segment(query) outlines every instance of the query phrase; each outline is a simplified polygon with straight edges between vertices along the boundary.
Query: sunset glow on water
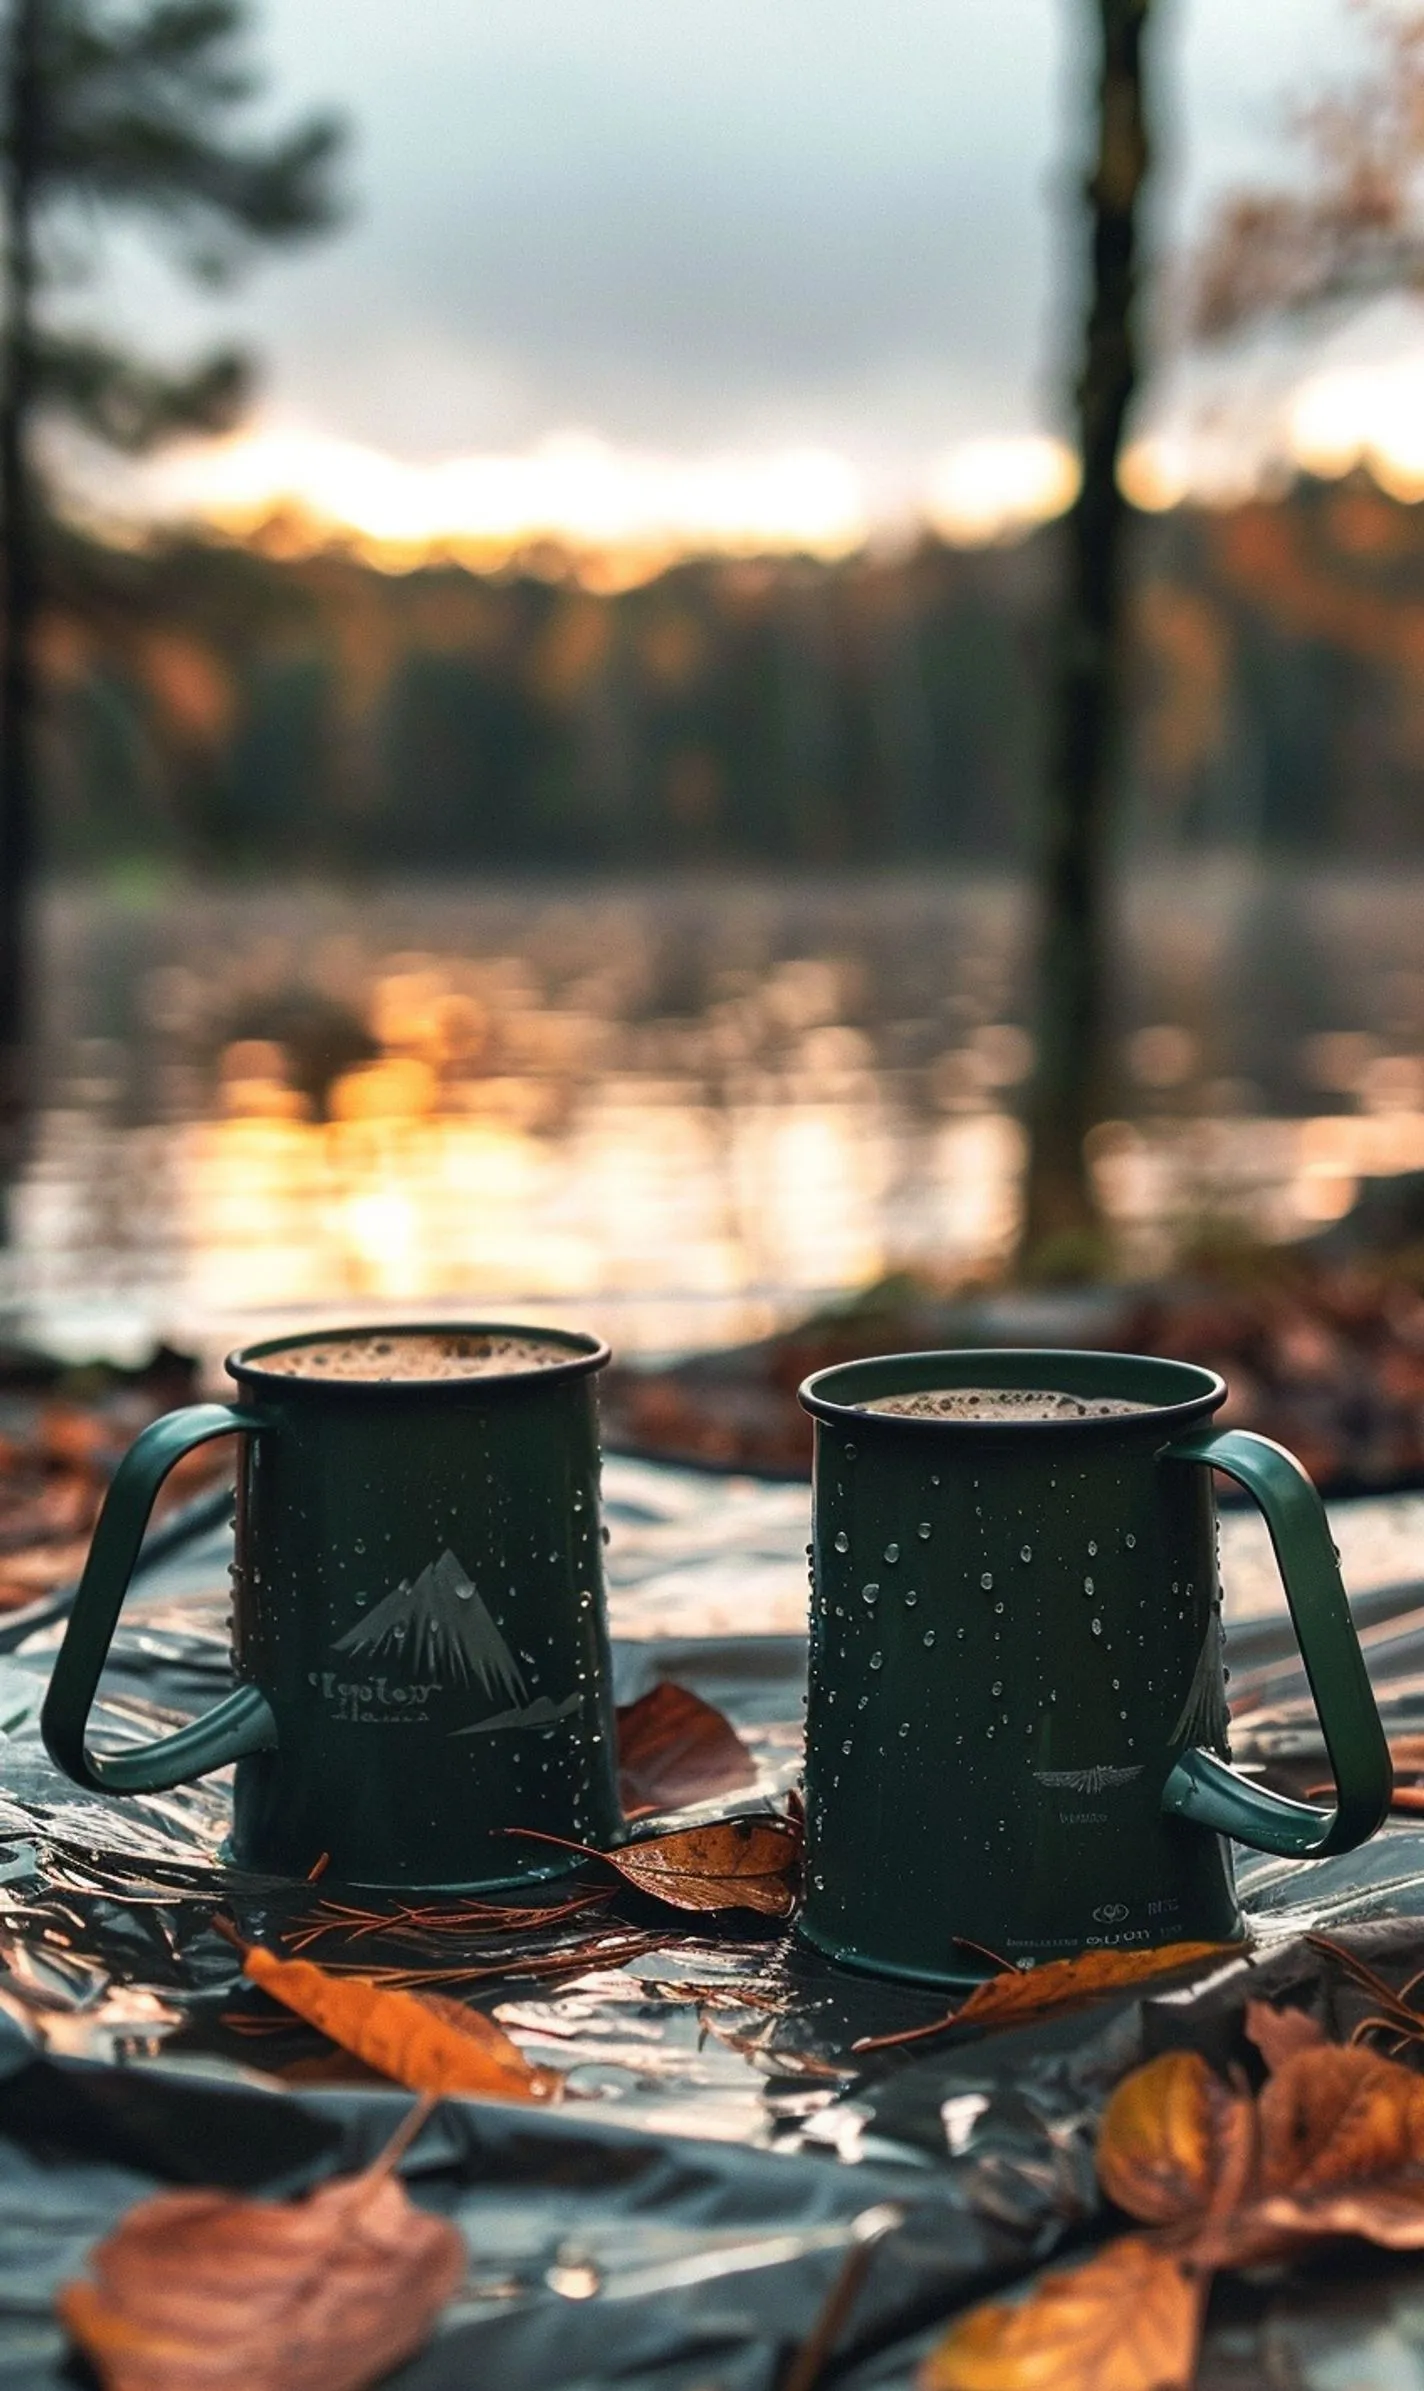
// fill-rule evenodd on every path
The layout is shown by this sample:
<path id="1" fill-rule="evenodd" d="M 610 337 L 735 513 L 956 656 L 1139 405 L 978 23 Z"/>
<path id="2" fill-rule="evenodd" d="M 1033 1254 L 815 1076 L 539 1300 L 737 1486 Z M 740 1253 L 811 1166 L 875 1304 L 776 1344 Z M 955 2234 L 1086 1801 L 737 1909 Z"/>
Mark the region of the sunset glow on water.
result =
<path id="1" fill-rule="evenodd" d="M 40 1121 L 9 1265 L 13 1290 L 63 1339 L 159 1332 L 206 1348 L 311 1309 L 392 1315 L 403 1308 L 571 1318 L 605 1329 L 625 1352 L 737 1340 L 908 1266 L 949 1284 L 996 1270 L 1013 1246 L 1022 1140 L 1013 1108 L 1031 1055 L 1016 987 L 1022 908 L 1011 885 L 945 880 L 866 884 L 607 884 L 568 896 L 538 889 L 415 891 L 368 900 L 329 891 L 197 893 L 116 917 L 97 899 L 67 899 L 53 911 L 50 1049 L 56 1100 Z M 1315 1101 L 1290 1106 L 1262 1082 L 1206 1074 L 1199 999 L 1221 967 L 1218 906 L 1156 924 L 1155 986 L 1137 961 L 1145 1022 L 1122 1041 L 1122 1115 L 1095 1135 L 1095 1165 L 1129 1263 L 1155 1268 L 1193 1226 L 1229 1218 L 1274 1236 L 1297 1237 L 1343 1214 L 1366 1174 L 1424 1168 L 1424 1025 L 1409 1033 L 1401 1007 L 1424 1000 L 1407 967 L 1413 889 L 1399 885 L 1390 901 L 1346 888 L 1322 904 L 1346 990 L 1356 978 L 1380 1020 L 1365 1031 L 1341 1014 L 1281 1049 Z M 333 1067 L 314 1096 L 310 1052 L 336 1025 L 366 1051 Z M 1375 945 L 1359 962 L 1362 921 Z"/>

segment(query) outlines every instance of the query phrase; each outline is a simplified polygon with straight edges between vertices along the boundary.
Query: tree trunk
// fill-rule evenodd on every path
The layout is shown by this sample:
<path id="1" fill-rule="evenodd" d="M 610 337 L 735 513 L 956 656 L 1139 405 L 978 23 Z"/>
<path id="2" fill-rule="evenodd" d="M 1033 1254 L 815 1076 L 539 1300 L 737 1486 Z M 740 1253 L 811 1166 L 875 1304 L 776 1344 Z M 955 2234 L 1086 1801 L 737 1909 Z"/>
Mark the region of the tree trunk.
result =
<path id="1" fill-rule="evenodd" d="M 31 640 L 39 595 L 36 510 L 26 443 L 36 384 L 33 307 L 36 273 L 33 213 L 39 151 L 40 41 L 42 0 L 12 0 L 6 71 L 5 111 L 9 138 L 5 170 L 4 324 L 0 357 L 0 516 L 4 540 L 0 577 L 4 645 L 0 653 L 0 1187 L 9 1188 L 19 1166 L 29 1106 L 29 914 L 36 845 L 32 731 L 35 689 Z"/>
<path id="2" fill-rule="evenodd" d="M 1037 879 L 1040 906 L 1035 993 L 1036 1064 L 1027 1113 L 1029 1148 L 1020 1254 L 1030 1266 L 1088 1266 L 1102 1248 L 1102 1225 L 1085 1152 L 1085 1137 L 1101 1115 L 1108 1092 L 1105 1048 L 1109 870 L 1123 703 L 1123 595 L 1127 509 L 1116 480 L 1126 417 L 1139 374 L 1133 312 L 1137 285 L 1138 209 L 1149 163 L 1143 52 L 1151 0 L 1094 0 L 1100 44 L 1095 156 L 1084 186 L 1091 248 L 1087 317 L 1074 397 L 1082 479 L 1079 495 L 1064 524 L 1063 582 L 1057 622 L 1042 840 Z"/>

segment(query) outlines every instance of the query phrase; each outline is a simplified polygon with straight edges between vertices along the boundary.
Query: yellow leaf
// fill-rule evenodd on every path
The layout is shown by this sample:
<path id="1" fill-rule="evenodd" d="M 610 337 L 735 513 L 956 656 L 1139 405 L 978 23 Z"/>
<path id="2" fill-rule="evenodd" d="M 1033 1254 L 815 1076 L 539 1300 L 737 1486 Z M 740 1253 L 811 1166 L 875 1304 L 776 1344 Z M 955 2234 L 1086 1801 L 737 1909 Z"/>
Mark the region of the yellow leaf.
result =
<path id="1" fill-rule="evenodd" d="M 1204 2285 L 1178 2261 L 1140 2236 L 1117 2240 L 1079 2268 L 1046 2276 L 1020 2304 L 989 2303 L 961 2317 L 923 2363 L 917 2377 L 917 2391 L 1186 2391 L 1194 2376 Z"/>
<path id="2" fill-rule="evenodd" d="M 1104 2110 L 1097 2150 L 1097 2173 L 1107 2196 L 1141 2222 L 1171 2226 L 1195 2218 L 1224 2201 L 1233 2206 L 1245 2189 L 1256 2147 L 1250 2098 L 1232 2093 L 1196 2052 L 1170 2052 L 1129 2075 L 1117 2087 Z"/>

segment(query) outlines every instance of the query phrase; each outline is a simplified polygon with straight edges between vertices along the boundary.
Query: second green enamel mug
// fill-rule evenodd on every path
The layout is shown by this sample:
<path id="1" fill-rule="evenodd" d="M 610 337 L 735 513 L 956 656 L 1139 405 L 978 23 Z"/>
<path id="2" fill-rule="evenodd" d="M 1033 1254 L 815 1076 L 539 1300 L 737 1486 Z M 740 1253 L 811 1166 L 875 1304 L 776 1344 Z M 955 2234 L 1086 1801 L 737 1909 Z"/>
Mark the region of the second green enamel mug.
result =
<path id="1" fill-rule="evenodd" d="M 1318 1494 L 1294 1457 L 1262 1436 L 1208 1425 L 1227 1389 L 1209 1370 L 1150 1357 L 1068 1351 L 957 1351 L 881 1357 L 821 1370 L 799 1392 L 816 1425 L 803 1935 L 844 1963 L 925 1982 L 959 1984 L 983 1973 L 984 1950 L 1023 1966 L 1105 1946 L 1231 1939 L 1241 1931 L 1229 1842 L 1305 1858 L 1350 1850 L 1380 1826 L 1392 1797 L 1390 1760 Z M 1289 1801 L 1230 1767 L 1213 1470 L 1242 1485 L 1265 1513 L 1338 1788 L 1332 1807 Z"/>

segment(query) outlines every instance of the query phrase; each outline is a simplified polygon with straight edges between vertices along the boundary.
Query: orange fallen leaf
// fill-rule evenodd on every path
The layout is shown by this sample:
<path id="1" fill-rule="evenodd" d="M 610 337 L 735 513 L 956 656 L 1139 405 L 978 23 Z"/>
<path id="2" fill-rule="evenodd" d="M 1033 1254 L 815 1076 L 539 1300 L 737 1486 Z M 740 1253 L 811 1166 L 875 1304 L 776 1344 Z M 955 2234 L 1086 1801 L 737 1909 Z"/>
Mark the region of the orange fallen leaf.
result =
<path id="1" fill-rule="evenodd" d="M 281 1959 L 261 1947 L 240 1944 L 244 1970 L 251 1981 L 340 2046 L 396 2082 L 428 2094 L 462 2094 L 512 2100 L 546 2100 L 563 2089 L 559 2072 L 531 2065 L 497 2022 L 445 1999 L 383 1986 L 360 1976 L 335 1976 L 311 1961 Z"/>
<path id="2" fill-rule="evenodd" d="M 1321 2047 L 1327 2040 L 1323 2027 L 1307 2012 L 1294 2006 L 1276 2007 L 1264 2001 L 1252 2000 L 1246 2006 L 1244 2032 L 1260 2053 L 1269 2071 L 1273 2072 L 1299 2050 Z"/>
<path id="3" fill-rule="evenodd" d="M 882 2036 L 861 2038 L 851 2046 L 857 2052 L 886 2048 L 925 2039 L 959 2026 L 1017 2023 L 1052 2010 L 1075 2005 L 1163 1975 L 1210 1961 L 1240 1956 L 1241 1944 L 1183 1942 L 1147 1949 L 1093 1949 L 1075 1957 L 1028 1969 L 1008 1968 L 977 1985 L 957 2009 L 925 2025 Z"/>
<path id="4" fill-rule="evenodd" d="M 417 2351 L 465 2273 L 464 2245 L 454 2226 L 413 2206 L 393 2171 L 395 2146 L 373 2168 L 290 2203 L 258 2202 L 207 2190 L 161 2195 L 134 2207 L 90 2255 L 93 2277 L 68 2283 L 56 2296 L 59 2318 L 96 2368 L 106 2391 L 363 2391 Z"/>
<path id="5" fill-rule="evenodd" d="M 755 1762 L 733 1726 L 720 1711 L 687 1689 L 663 1680 L 637 1701 L 617 1711 L 620 1798 L 626 1818 L 636 1819 L 746 1788 L 756 1782 Z"/>
<path id="6" fill-rule="evenodd" d="M 1194 2371 L 1204 2286 L 1181 2262 L 1143 2237 L 1118 2239 L 1079 2268 L 1046 2276 L 1019 2304 L 989 2303 L 968 2312 L 930 2352 L 916 2376 L 918 2391 L 1187 2391 Z"/>

